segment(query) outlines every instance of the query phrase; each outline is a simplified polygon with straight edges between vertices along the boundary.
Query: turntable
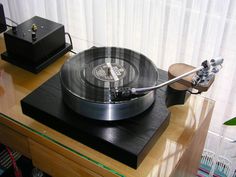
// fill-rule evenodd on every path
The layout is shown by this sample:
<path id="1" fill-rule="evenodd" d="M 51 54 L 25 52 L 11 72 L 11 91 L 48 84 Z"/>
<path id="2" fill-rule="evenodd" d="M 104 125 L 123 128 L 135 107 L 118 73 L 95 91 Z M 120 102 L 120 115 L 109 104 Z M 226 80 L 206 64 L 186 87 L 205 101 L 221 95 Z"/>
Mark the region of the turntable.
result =
<path id="1" fill-rule="evenodd" d="M 47 81 L 21 101 L 22 109 L 23 113 L 83 143 L 88 146 L 132 167 L 137 168 L 154 143 L 166 128 L 169 122 L 170 113 L 167 108 L 166 99 L 170 106 L 176 100 L 176 96 L 183 91 L 185 96 L 186 88 L 194 88 L 200 91 L 206 91 L 210 86 L 214 79 L 214 74 L 218 72 L 223 60 L 223 59 L 207 61 L 203 62 L 201 67 L 196 68 L 183 64 L 178 64 L 178 69 L 171 67 L 168 73 L 155 67 L 155 66 L 148 58 L 141 54 L 128 49 L 109 47 L 103 47 L 99 48 L 91 48 L 76 55 L 66 62 L 62 67 L 59 73 Z M 185 80 L 186 76 L 194 76 L 191 83 Z M 188 72 L 179 74 L 179 69 L 184 67 Z M 166 85 L 172 85 L 167 89 Z"/>
<path id="2" fill-rule="evenodd" d="M 141 113 L 151 106 L 154 101 L 155 96 L 154 91 L 136 96 L 116 96 L 116 93 L 112 91 L 117 88 L 140 87 L 150 87 L 156 85 L 158 80 L 158 73 L 157 69 L 151 61 L 142 55 L 127 49 L 113 48 L 96 48 L 98 49 L 88 50 L 79 54 L 72 59 L 67 61 L 62 68 L 60 73 L 61 85 L 64 100 L 67 106 L 76 112 L 80 114 L 94 119 L 111 121 L 125 119 L 137 115 Z"/>

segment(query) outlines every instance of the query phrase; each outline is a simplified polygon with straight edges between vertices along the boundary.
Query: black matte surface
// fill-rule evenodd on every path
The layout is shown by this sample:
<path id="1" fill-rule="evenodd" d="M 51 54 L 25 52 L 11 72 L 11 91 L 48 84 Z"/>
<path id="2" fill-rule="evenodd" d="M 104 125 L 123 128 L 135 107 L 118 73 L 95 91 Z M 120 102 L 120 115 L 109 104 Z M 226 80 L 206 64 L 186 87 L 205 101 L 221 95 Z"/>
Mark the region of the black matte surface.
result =
<path id="1" fill-rule="evenodd" d="M 72 49 L 72 45 L 67 43 L 66 43 L 64 48 L 59 50 L 54 53 L 46 57 L 45 60 L 40 63 L 39 63 L 36 65 L 29 64 L 28 62 L 23 62 L 25 61 L 18 60 L 18 58 L 13 55 L 12 55 L 7 52 L 2 53 L 1 56 L 2 59 L 8 62 L 24 69 L 36 74 L 38 73 L 49 65 L 62 56 L 68 52 Z"/>
<path id="2" fill-rule="evenodd" d="M 119 161 L 126 164 L 131 167 L 137 168 L 151 148 L 158 138 L 166 128 L 169 122 L 169 116 L 170 114 L 165 105 L 165 98 L 166 86 L 156 91 L 156 102 L 145 112 L 135 117 L 121 121 L 109 122 L 96 121 L 76 114 L 64 105 L 61 96 L 61 90 L 59 78 L 57 74 L 37 89 L 27 96 L 21 101 L 22 109 L 23 113 L 56 130 L 70 137 Z M 163 81 L 167 79 L 167 73 L 163 71 L 159 71 L 160 77 Z"/>
<path id="3" fill-rule="evenodd" d="M 0 2 L 0 33 L 4 32 L 7 28 L 6 23 L 4 12 L 4 9 L 2 4 Z"/>
<path id="4" fill-rule="evenodd" d="M 166 103 L 167 107 L 169 107 L 173 105 L 179 105 L 184 104 L 187 99 L 189 98 L 190 94 L 190 93 L 186 91 L 188 90 L 176 90 L 168 86 L 167 89 L 167 95 L 168 95 L 166 99 Z"/>
<path id="5" fill-rule="evenodd" d="M 35 16 L 30 19 L 16 26 L 14 30 L 10 29 L 4 33 L 4 39 L 6 47 L 6 52 L 2 54 L 2 58 L 7 61 L 13 64 L 35 73 L 39 72 L 43 68 L 60 56 L 56 53 L 61 53 L 67 49 L 71 49 L 71 45 L 66 44 L 64 27 L 63 25 L 40 17 Z M 32 32 L 32 26 L 33 24 L 37 26 L 37 30 Z M 34 33 L 36 37 L 32 37 Z"/>
<path id="6" fill-rule="evenodd" d="M 18 57 L 18 60 L 27 62 L 32 64 L 37 64 L 43 61 L 46 56 L 51 54 L 65 46 L 65 33 L 63 25 L 43 18 L 36 16 L 16 26 L 16 32 L 10 29 L 4 33 L 4 38 L 7 52 L 10 54 Z M 36 41 L 32 37 L 32 32 L 31 28 L 34 23 L 37 27 L 36 36 Z"/>

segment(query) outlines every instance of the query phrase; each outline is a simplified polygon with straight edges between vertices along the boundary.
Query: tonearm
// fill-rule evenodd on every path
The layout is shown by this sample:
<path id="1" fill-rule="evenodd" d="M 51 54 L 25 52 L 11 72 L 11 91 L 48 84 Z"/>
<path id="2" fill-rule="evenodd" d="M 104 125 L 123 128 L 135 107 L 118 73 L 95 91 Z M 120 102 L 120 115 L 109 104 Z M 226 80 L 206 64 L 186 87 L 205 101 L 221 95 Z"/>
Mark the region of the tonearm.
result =
<path id="1" fill-rule="evenodd" d="M 181 84 L 185 85 L 189 85 L 190 84 L 192 88 L 196 88 L 202 91 L 202 90 L 206 91 L 209 88 L 214 79 L 215 74 L 219 72 L 219 71 L 222 67 L 222 64 L 224 60 L 223 58 L 220 58 L 216 59 L 211 59 L 210 61 L 206 60 L 202 62 L 201 66 L 193 69 L 173 78 L 165 82 L 155 86 L 150 87 L 138 88 L 134 88 L 124 87 L 112 89 L 111 91 L 114 98 L 122 99 L 126 99 L 131 98 L 137 96 L 143 95 L 148 92 L 154 90 L 158 89 L 167 85 L 173 84 L 190 75 L 194 75 L 191 79 L 191 83 L 187 82 Z M 206 87 L 207 89 L 200 89 Z"/>

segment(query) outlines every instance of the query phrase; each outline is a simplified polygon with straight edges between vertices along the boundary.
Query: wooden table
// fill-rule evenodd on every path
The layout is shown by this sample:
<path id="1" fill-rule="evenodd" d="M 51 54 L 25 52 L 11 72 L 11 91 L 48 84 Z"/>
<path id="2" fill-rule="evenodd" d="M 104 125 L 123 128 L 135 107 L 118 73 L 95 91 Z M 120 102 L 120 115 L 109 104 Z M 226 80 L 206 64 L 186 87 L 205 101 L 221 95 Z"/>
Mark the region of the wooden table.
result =
<path id="1" fill-rule="evenodd" d="M 150 151 L 145 158 L 137 170 L 127 166 L 60 133 L 22 114 L 20 104 L 20 100 L 56 73 L 58 72 L 61 66 L 72 54 L 67 54 L 36 75 L 5 62 L 1 60 L 0 65 L 0 142 L 7 145 L 33 160 L 34 165 L 51 175 L 55 177 L 94 176 L 117 176 L 140 177 L 155 177 L 176 176 L 185 177 L 195 176 L 198 167 L 206 136 L 214 105 L 214 101 L 208 99 L 200 96 L 191 96 L 185 105 L 175 106 L 168 109 L 172 112 L 169 125 Z M 0 48 L 1 54 L 5 49 L 3 39 L 0 37 Z"/>

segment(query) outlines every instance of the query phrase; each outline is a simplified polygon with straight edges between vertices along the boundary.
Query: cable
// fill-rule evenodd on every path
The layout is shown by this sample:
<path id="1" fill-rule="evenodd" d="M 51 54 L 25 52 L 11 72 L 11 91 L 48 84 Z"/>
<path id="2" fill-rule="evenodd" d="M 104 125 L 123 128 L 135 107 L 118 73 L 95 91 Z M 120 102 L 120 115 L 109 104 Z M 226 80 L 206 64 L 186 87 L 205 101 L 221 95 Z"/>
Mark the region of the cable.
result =
<path id="1" fill-rule="evenodd" d="M 18 23 L 7 17 L 5 17 L 5 19 L 10 21 L 16 25 L 17 27 Z"/>
<path id="2" fill-rule="evenodd" d="M 12 28 L 13 33 L 16 33 L 17 29 L 16 31 L 16 28 L 18 24 L 18 23 L 7 17 L 5 17 L 5 19 L 13 23 L 14 24 L 16 25 L 14 26 L 15 25 L 10 25 L 6 23 L 6 26 Z"/>
<path id="3" fill-rule="evenodd" d="M 70 42 L 70 44 L 72 45 L 72 49 L 73 47 L 72 39 L 69 33 L 67 32 L 64 33 L 67 35 L 68 35 Z"/>
<path id="4" fill-rule="evenodd" d="M 186 90 L 191 94 L 195 94 L 195 95 L 203 93 L 201 91 L 193 92 L 190 90 Z"/>
<path id="5" fill-rule="evenodd" d="M 69 33 L 67 32 L 64 33 L 69 37 L 70 43 L 72 45 L 72 49 L 73 47 L 72 39 Z M 72 50 L 70 50 L 71 53 L 76 54 L 78 53 Z"/>
<path id="6" fill-rule="evenodd" d="M 17 26 L 14 26 L 6 24 L 7 27 L 11 27 L 12 28 Z"/>
<path id="7" fill-rule="evenodd" d="M 79 37 L 77 36 L 73 36 L 78 39 L 92 44 L 98 46 L 105 46 L 101 44 L 96 42 L 96 44 L 94 41 L 90 41 Z"/>
<path id="8" fill-rule="evenodd" d="M 15 177 L 22 177 L 22 173 L 20 169 L 19 169 L 17 165 L 14 157 L 9 147 L 5 145 L 7 151 L 9 155 L 12 162 L 12 163 L 14 170 Z"/>
<path id="9" fill-rule="evenodd" d="M 77 54 L 75 51 L 71 50 L 70 51 L 71 53 L 76 54 Z"/>
<path id="10" fill-rule="evenodd" d="M 105 46 L 99 43 L 97 43 L 81 38 L 80 38 L 76 36 L 73 37 L 76 38 L 79 40 L 81 40 L 92 44 L 98 46 Z M 71 37 L 69 33 L 66 32 L 65 35 L 66 33 L 69 37 L 72 44 L 72 42 Z M 72 50 L 69 51 L 72 52 L 70 53 L 76 54 L 78 53 Z M 93 47 L 95 47 L 94 45 Z"/>
<path id="11" fill-rule="evenodd" d="M 12 28 L 13 33 L 16 33 L 17 31 L 16 26 L 13 26 L 6 24 L 6 26 Z"/>

